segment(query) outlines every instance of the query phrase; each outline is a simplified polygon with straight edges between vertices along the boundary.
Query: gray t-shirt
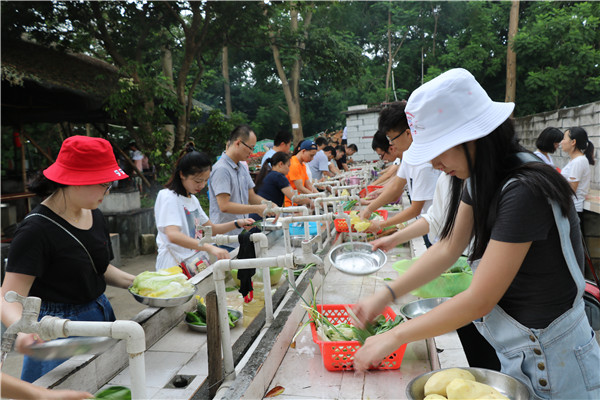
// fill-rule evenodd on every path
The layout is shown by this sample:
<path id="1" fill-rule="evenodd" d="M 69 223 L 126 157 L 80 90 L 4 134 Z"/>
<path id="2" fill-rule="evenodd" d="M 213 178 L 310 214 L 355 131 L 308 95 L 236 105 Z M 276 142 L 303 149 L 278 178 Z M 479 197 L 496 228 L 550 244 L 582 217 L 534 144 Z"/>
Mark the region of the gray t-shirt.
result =
<path id="1" fill-rule="evenodd" d="M 328 159 L 323 150 L 319 150 L 315 155 L 312 161 L 309 162 L 308 165 L 312 174 L 312 178 L 315 180 L 320 180 L 322 177 L 323 171 L 329 171 L 329 163 Z"/>
<path id="2" fill-rule="evenodd" d="M 248 204 L 249 190 L 254 188 L 254 183 L 247 169 L 240 163 L 236 163 L 228 156 L 224 153 L 218 161 L 213 166 L 209 179 L 209 196 L 210 206 L 209 213 L 211 222 L 215 224 L 219 224 L 233 221 L 237 219 L 247 218 L 249 214 L 234 214 L 221 212 L 217 202 L 216 196 L 225 193 L 229 194 L 231 202 L 242 204 Z M 226 233 L 229 235 L 236 235 L 240 233 L 242 229 L 236 229 Z M 232 248 L 238 245 L 231 244 Z"/>

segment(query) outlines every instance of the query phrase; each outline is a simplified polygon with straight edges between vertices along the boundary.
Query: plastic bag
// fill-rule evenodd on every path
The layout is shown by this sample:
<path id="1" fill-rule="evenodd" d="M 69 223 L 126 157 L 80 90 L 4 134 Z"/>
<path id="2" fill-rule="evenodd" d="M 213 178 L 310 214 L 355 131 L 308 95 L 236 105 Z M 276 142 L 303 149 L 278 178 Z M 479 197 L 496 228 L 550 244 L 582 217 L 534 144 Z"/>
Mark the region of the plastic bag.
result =
<path id="1" fill-rule="evenodd" d="M 452 267 L 447 271 L 462 271 L 460 272 L 447 272 L 442 274 L 433 280 L 419 288 L 411 292 L 413 295 L 424 298 L 451 297 L 467 289 L 472 280 L 472 272 L 466 257 L 460 257 Z M 402 260 L 394 263 L 392 267 L 401 275 L 408 270 L 417 258 Z"/>

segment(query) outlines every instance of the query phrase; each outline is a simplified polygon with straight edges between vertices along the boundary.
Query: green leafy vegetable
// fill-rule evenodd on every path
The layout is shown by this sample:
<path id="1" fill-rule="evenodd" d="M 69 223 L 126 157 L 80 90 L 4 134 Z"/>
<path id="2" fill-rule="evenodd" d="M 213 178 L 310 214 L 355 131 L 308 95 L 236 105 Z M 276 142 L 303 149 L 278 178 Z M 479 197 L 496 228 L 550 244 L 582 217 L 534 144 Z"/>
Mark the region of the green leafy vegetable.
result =
<path id="1" fill-rule="evenodd" d="M 136 276 L 131 287 L 132 292 L 141 296 L 160 298 L 169 298 L 186 296 L 194 293 L 195 289 L 194 285 L 188 282 L 186 276 L 182 273 L 172 273 L 164 271 L 145 271 Z"/>
<path id="2" fill-rule="evenodd" d="M 95 395 L 95 399 L 119 400 L 131 400 L 132 396 L 131 397 L 131 392 L 129 388 L 122 386 L 113 386 L 99 392 Z"/>

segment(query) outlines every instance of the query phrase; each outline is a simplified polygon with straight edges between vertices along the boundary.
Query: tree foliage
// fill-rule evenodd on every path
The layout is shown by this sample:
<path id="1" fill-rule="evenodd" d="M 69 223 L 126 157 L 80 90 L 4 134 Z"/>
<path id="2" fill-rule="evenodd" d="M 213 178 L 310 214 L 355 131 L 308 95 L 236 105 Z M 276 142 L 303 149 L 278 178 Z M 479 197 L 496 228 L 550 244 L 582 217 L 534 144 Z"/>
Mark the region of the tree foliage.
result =
<path id="1" fill-rule="evenodd" d="M 189 2 L 185 1 L 109 2 L 21 2 L 3 1 L 2 6 L 2 37 L 21 37 L 24 33 L 30 39 L 61 49 L 88 54 L 117 66 L 123 76 L 106 108 L 127 127 L 130 135 L 163 163 L 170 162 L 166 155 L 172 146 L 174 154 L 191 136 L 214 155 L 225 143 L 228 128 L 233 121 L 249 123 L 260 138 L 270 138 L 280 129 L 291 130 L 291 106 L 285 95 L 286 85 L 293 85 L 302 126 L 306 135 L 342 128 L 345 122 L 344 110 L 355 104 L 377 104 L 392 98 L 407 98 L 415 88 L 450 68 L 461 67 L 470 70 L 495 100 L 503 101 L 505 93 L 506 57 L 510 2 L 413 1 L 409 2 L 375 1 L 325 2 Z M 516 116 L 591 102 L 600 98 L 600 2 L 520 2 L 518 33 L 513 44 L 517 57 Z M 224 80 L 221 65 L 224 46 L 228 48 L 229 84 L 234 118 L 220 121 L 216 113 L 201 112 L 191 100 L 197 100 L 224 112 Z M 275 63 L 273 47 L 278 51 L 280 66 Z M 163 127 L 170 124 L 176 126 L 172 133 Z"/>

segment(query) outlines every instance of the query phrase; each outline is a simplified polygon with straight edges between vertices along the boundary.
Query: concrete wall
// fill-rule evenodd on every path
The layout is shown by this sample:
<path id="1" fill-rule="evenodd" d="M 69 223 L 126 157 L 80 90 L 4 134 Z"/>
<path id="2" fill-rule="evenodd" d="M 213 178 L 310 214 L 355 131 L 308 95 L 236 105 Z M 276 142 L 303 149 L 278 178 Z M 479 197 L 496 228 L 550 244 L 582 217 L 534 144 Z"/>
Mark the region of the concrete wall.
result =
<path id="1" fill-rule="evenodd" d="M 156 234 L 156 227 L 153 208 L 147 208 L 143 209 L 139 208 L 138 209 L 125 212 L 105 212 L 104 214 L 108 222 L 109 232 L 119 232 L 119 238 L 120 256 L 125 257 L 134 257 L 141 254 L 141 240 L 142 234 Z"/>
<path id="2" fill-rule="evenodd" d="M 586 130 L 595 148 L 595 158 L 598 162 L 593 167 L 591 189 L 600 189 L 600 101 L 579 106 L 541 113 L 515 119 L 515 126 L 517 134 L 524 146 L 533 151 L 535 150 L 535 141 L 543 129 L 549 126 L 557 127 L 563 131 L 569 127 L 580 126 Z M 357 145 L 359 151 L 352 157 L 356 161 L 370 161 L 379 159 L 371 147 L 372 138 L 377 129 L 379 112 L 382 107 L 374 107 L 370 108 L 366 105 L 355 105 L 347 108 L 346 115 L 347 139 L 349 144 L 353 143 Z M 568 161 L 568 157 L 560 149 L 552 156 L 558 167 L 562 168 Z"/>
<path id="3" fill-rule="evenodd" d="M 591 189 L 600 189 L 600 101 L 579 106 L 541 113 L 515 119 L 515 126 L 517 135 L 521 140 L 522 145 L 530 150 L 535 151 L 535 141 L 543 129 L 550 126 L 555 127 L 563 131 L 571 127 L 578 126 L 583 127 L 587 132 L 590 140 L 593 144 L 595 148 L 595 155 L 596 165 L 592 166 L 592 174 Z M 559 149 L 552 156 L 555 163 L 560 169 L 568 163 L 569 157 Z"/>

